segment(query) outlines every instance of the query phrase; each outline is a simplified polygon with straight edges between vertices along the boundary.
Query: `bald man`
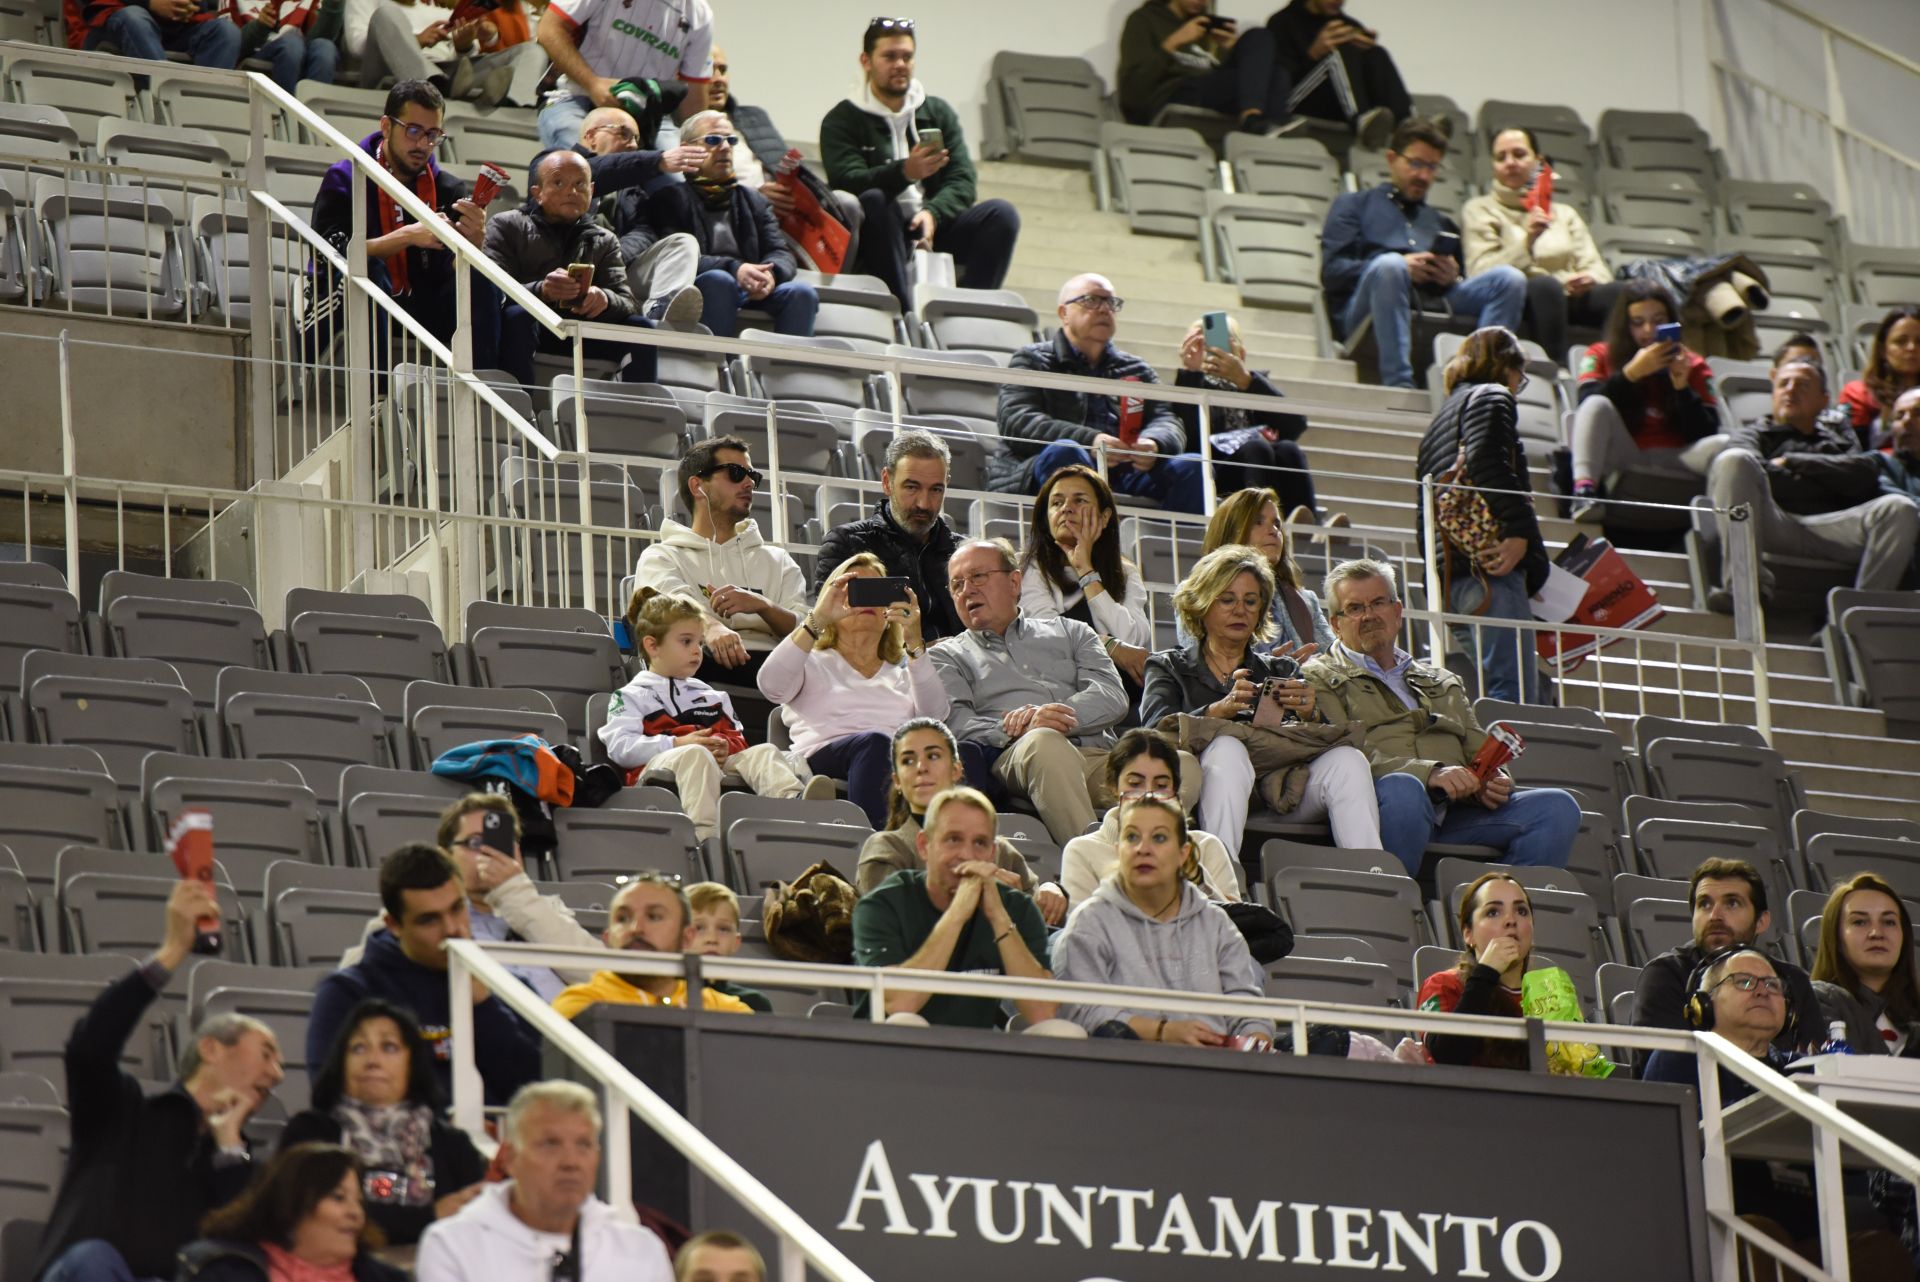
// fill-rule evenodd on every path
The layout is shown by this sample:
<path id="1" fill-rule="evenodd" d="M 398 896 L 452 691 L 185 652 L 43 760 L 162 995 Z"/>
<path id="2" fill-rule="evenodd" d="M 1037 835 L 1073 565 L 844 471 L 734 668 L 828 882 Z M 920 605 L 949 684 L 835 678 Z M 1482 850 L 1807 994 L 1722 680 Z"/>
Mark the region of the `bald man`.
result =
<path id="1" fill-rule="evenodd" d="M 1096 466 L 1095 449 L 1105 446 L 1108 482 L 1114 490 L 1153 499 L 1172 510 L 1197 513 L 1203 511 L 1202 459 L 1186 452 L 1185 428 L 1165 402 L 1003 384 L 997 409 L 1002 442 L 989 463 L 989 487 L 997 492 L 1036 493 L 1052 472 L 1071 464 Z M 1069 279 L 1059 290 L 1057 312 L 1061 326 L 1052 339 L 1021 348 L 1009 362 L 1013 368 L 1150 384 L 1160 382 L 1151 364 L 1112 345 L 1122 301 L 1107 277 L 1086 272 Z"/>
<path id="2" fill-rule="evenodd" d="M 587 159 L 569 150 L 551 151 L 534 170 L 530 202 L 518 209 L 496 215 L 487 222 L 485 249 L 488 256 L 564 317 L 648 327 L 653 323 L 639 314 L 616 236 L 593 220 L 593 178 Z M 508 304 L 502 312 L 499 361 L 522 385 L 532 385 L 535 351 L 566 353 L 566 345 L 518 304 Z M 589 339 L 585 352 L 590 359 L 624 361 L 618 376 L 626 382 L 654 382 L 656 365 L 653 348 Z M 575 264 L 591 267 L 591 276 L 582 280 L 568 271 Z"/>

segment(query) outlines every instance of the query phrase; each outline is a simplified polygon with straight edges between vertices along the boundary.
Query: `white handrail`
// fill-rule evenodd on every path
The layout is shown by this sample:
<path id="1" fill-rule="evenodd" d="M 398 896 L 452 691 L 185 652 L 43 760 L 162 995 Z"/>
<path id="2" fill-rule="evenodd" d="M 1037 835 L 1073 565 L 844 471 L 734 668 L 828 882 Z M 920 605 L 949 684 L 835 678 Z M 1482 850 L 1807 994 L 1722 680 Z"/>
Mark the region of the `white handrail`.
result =
<path id="1" fill-rule="evenodd" d="M 1702 1058 L 1728 1071 L 1761 1094 L 1818 1127 L 1835 1133 L 1844 1144 L 1887 1170 L 1913 1183 L 1920 1183 L 1920 1158 L 1850 1117 L 1831 1104 L 1807 1092 L 1719 1034 L 1709 1031 L 1694 1034 Z"/>
<path id="2" fill-rule="evenodd" d="M 1829 18 L 1805 8 L 1791 0 L 1764 0 L 1769 4 L 1822 29 L 1834 38 L 1853 45 L 1913 75 L 1920 76 L 1920 64 L 1880 45 L 1834 22 Z"/>

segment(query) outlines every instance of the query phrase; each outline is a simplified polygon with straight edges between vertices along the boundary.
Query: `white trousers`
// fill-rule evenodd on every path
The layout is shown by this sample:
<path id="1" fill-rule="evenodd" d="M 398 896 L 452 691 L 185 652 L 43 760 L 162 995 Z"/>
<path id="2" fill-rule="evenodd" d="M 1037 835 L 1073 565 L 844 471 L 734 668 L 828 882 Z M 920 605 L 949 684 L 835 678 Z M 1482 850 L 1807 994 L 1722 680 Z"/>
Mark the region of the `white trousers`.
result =
<path id="1" fill-rule="evenodd" d="M 1344 849 L 1381 849 L 1377 802 L 1368 759 L 1354 747 L 1342 745 L 1324 753 L 1309 765 L 1305 793 L 1289 819 L 1307 823 L 1325 818 L 1331 827 L 1335 845 Z M 1203 782 L 1199 806 L 1199 827 L 1221 839 L 1231 857 L 1239 858 L 1256 776 L 1245 745 L 1237 739 L 1221 735 L 1200 754 Z"/>

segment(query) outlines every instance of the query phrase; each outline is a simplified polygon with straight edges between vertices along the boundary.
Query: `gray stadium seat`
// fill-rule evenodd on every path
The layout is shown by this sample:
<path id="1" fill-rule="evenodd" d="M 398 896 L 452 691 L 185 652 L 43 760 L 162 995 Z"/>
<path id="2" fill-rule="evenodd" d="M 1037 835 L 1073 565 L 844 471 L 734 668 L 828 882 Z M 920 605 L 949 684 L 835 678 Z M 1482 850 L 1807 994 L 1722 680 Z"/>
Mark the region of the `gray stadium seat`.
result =
<path id="1" fill-rule="evenodd" d="M 1310 312 L 1321 303 L 1319 226 L 1321 219 L 1303 201 L 1298 207 L 1282 206 L 1277 202 L 1293 202 L 1293 197 L 1244 197 L 1209 191 L 1206 195 L 1207 231 L 1217 248 L 1218 269 L 1222 278 L 1236 283 L 1247 303 Z"/>
<path id="2" fill-rule="evenodd" d="M 1598 809 L 1610 817 L 1619 814 L 1621 801 L 1633 791 L 1633 781 L 1624 746 L 1611 730 L 1537 723 L 1501 716 L 1523 739 L 1526 749 L 1507 768 L 1517 783 L 1529 787 L 1562 787 L 1576 790 L 1589 808 Z"/>
<path id="3" fill-rule="evenodd" d="M 915 289 L 915 309 L 928 347 L 950 352 L 984 353 L 1003 362 L 1016 351 L 1035 342 L 1041 324 L 1033 308 L 1016 291 L 976 289 L 926 284 Z M 916 406 L 917 413 L 945 412 L 937 409 Z M 974 387 L 992 387 L 984 383 Z"/>
<path id="4" fill-rule="evenodd" d="M 620 884 L 636 873 L 656 869 L 689 882 L 710 879 L 691 821 L 680 811 L 677 801 L 668 794 L 667 808 L 647 809 L 611 806 L 594 809 L 559 808 L 554 811 L 556 846 L 553 856 L 554 874 L 560 881 Z"/>
<path id="5" fill-rule="evenodd" d="M 1236 192 L 1252 196 L 1294 196 L 1317 206 L 1323 214 L 1342 190 L 1339 163 L 1318 140 L 1294 137 L 1262 137 L 1235 132 L 1226 137 L 1224 155 L 1232 171 Z"/>
<path id="6" fill-rule="evenodd" d="M 47 301 L 53 306 L 128 318 L 174 319 L 184 311 L 186 276 L 176 237 L 176 217 L 163 196 L 132 187 L 70 182 L 42 175 L 33 180 L 33 208 L 47 235 L 51 273 Z"/>
<path id="7" fill-rule="evenodd" d="M 901 429 L 928 431 L 941 438 L 949 450 L 948 484 L 954 489 L 981 490 L 986 488 L 987 458 L 991 443 L 979 437 L 961 420 L 902 415 Z M 869 479 L 880 479 L 885 453 L 895 434 L 891 416 L 885 411 L 865 409 L 855 411 L 853 437 L 865 464 Z"/>
<path id="8" fill-rule="evenodd" d="M 66 1168 L 65 1156 L 50 1138 L 23 1138 L 9 1149 L 7 1166 L 0 1168 L 0 1276 L 7 1282 L 33 1282 L 32 1272 L 44 1224 L 52 1212 L 55 1195 Z"/>
<path id="9" fill-rule="evenodd" d="M 1634 873 L 1621 873 L 1613 877 L 1610 896 L 1611 914 L 1617 918 L 1624 918 L 1631 903 L 1637 899 L 1666 899 L 1684 903 L 1689 900 L 1689 884 L 1687 880 L 1680 880 L 1649 877 Z"/>
<path id="10" fill-rule="evenodd" d="M 269 868 L 266 887 L 274 960 L 286 966 L 337 966 L 342 954 L 360 943 L 367 922 L 382 911 L 377 888 L 377 873 L 367 869 L 318 867 L 286 860 Z"/>
<path id="11" fill-rule="evenodd" d="M 1850 245 L 1847 251 L 1849 272 L 1854 282 L 1857 302 L 1880 311 L 1905 304 L 1910 305 L 1920 297 L 1920 249 Z"/>
<path id="12" fill-rule="evenodd" d="M 1404 875 L 1405 867 L 1397 857 L 1386 851 L 1345 849 L 1329 845 L 1320 845 L 1276 837 L 1264 841 L 1259 849 L 1259 869 L 1266 882 L 1271 904 L 1278 902 L 1277 882 L 1280 874 L 1289 869 L 1327 869 L 1390 875 Z M 1318 933 L 1324 933 L 1316 922 L 1308 927 Z"/>
<path id="13" fill-rule="evenodd" d="M 627 456 L 652 463 L 654 471 L 675 465 L 692 443 L 685 410 L 666 388 L 657 385 L 588 379 L 577 382 L 572 374 L 557 376 L 549 390 L 552 420 L 557 443 L 564 449 L 578 449 L 576 390 L 583 395 L 588 425 L 588 440 L 593 453 Z"/>
<path id="14" fill-rule="evenodd" d="M 255 215 L 255 205 L 198 195 L 191 204 L 186 225 L 194 256 L 193 312 L 217 324 L 239 327 L 249 324 L 253 302 L 248 220 Z M 283 316 L 296 288 L 302 284 L 306 249 L 295 237 L 273 230 L 269 239 L 269 298 L 276 318 Z M 258 215 L 273 225 L 263 211 Z"/>
<path id="15" fill-rule="evenodd" d="M 450 683 L 453 675 L 444 638 L 432 620 L 382 618 L 363 615 L 307 612 L 289 618 L 289 638 L 301 672 L 356 676 L 365 682 L 393 730 L 404 729 L 404 693 L 409 682 L 420 680 Z"/>
<path id="16" fill-rule="evenodd" d="M 94 754 L 95 768 L 77 770 L 68 765 L 48 766 L 17 765 L 11 760 L 0 760 L 0 813 L 7 814 L 5 841 L 36 898 L 51 901 L 55 888 L 54 867 L 59 851 L 69 844 L 115 847 L 125 846 L 117 789 Z M 88 752 L 85 748 L 53 751 Z"/>
<path id="17" fill-rule="evenodd" d="M 1400 987 L 1391 968 L 1381 962 L 1290 956 L 1266 966 L 1262 992 L 1265 997 L 1380 1007 L 1394 1004 L 1400 994 Z"/>
<path id="18" fill-rule="evenodd" d="M 1812 185 L 1790 182 L 1758 182 L 1729 179 L 1722 181 L 1720 195 L 1730 231 L 1742 238 L 1764 240 L 1797 239 L 1828 246 L 1832 239 L 1832 212 L 1830 204 Z"/>
<path id="19" fill-rule="evenodd" d="M 1601 170 L 1597 182 L 1597 196 L 1610 224 L 1639 231 L 1649 229 L 1672 229 L 1696 238 L 1702 243 L 1710 243 L 1714 233 L 1712 208 L 1701 185 L 1686 175 L 1624 172 L 1619 170 Z"/>
<path id="20" fill-rule="evenodd" d="M 553 702 L 538 690 L 486 689 L 415 680 L 405 691 L 405 714 L 411 740 L 412 760 L 416 767 L 426 771 L 441 754 L 465 744 L 497 738 L 516 738 L 532 733 L 552 744 L 567 742 L 567 725 L 553 710 Z"/>
<path id="21" fill-rule="evenodd" d="M 1789 830 L 1792 815 L 1805 804 L 1800 787 L 1782 756 L 1771 748 L 1663 737 L 1650 742 L 1643 751 L 1643 760 L 1650 784 L 1660 796 L 1676 800 L 1745 804 L 1770 821 L 1777 820 L 1780 832 Z"/>
<path id="22" fill-rule="evenodd" d="M 1840 623 L 1855 680 L 1864 691 L 1867 706 L 1880 710 L 1886 717 L 1889 734 L 1908 739 L 1920 737 L 1920 658 L 1914 650 L 1915 625 L 1920 623 L 1920 610 L 1854 606 L 1841 615 Z"/>
<path id="23" fill-rule="evenodd" d="M 21 660 L 26 653 L 40 648 L 81 655 L 86 648 L 78 602 L 65 588 L 17 583 L 0 583 L 0 701 L 0 731 L 17 738 L 26 738 L 26 726 L 9 724 L 21 716 Z"/>
<path id="24" fill-rule="evenodd" d="M 225 666 L 268 668 L 273 665 L 266 632 L 260 614 L 248 603 L 218 603 L 208 600 L 170 599 L 129 593 L 120 595 L 102 607 L 111 649 L 116 655 L 157 659 L 170 663 L 192 695 L 196 708 L 203 712 L 213 709 L 217 674 Z"/>
<path id="25" fill-rule="evenodd" d="M 983 436 L 997 435 L 997 412 L 998 384 L 994 382 L 951 379 L 920 373 L 905 373 L 901 377 L 902 394 L 906 408 L 914 414 L 950 417 L 965 421 Z M 983 351 L 938 352 L 902 346 L 889 348 L 889 355 L 993 367 L 1002 363 Z"/>
<path id="26" fill-rule="evenodd" d="M 1632 1011 L 1642 967 L 1616 962 L 1607 962 L 1598 967 L 1596 975 L 1600 1021 L 1620 1025 L 1632 1025 Z"/>
<path id="27" fill-rule="evenodd" d="M 288 589 L 284 601 L 283 617 L 290 621 L 305 613 L 314 612 L 420 620 L 430 620 L 434 617 L 426 602 L 410 594 L 363 593 L 296 587 Z"/>
<path id="28" fill-rule="evenodd" d="M 578 925 L 597 937 L 602 937 L 607 925 L 611 904 L 620 889 L 611 883 L 584 881 L 569 881 L 563 882 L 533 881 L 534 888 L 539 895 L 558 897 L 573 914 Z"/>
<path id="29" fill-rule="evenodd" d="M 899 302 L 882 287 L 878 292 L 835 286 L 815 286 L 820 298 L 813 337 L 832 339 L 849 344 L 857 351 L 878 354 L 900 339 L 903 320 Z M 842 275 L 841 280 L 860 279 Z"/>
<path id="30" fill-rule="evenodd" d="M 544 606 L 571 606 L 584 600 L 584 547 L 591 547 L 597 599 L 608 600 L 608 588 L 634 563 L 644 543 L 638 539 L 606 534 L 585 535 L 572 532 L 583 525 L 624 532 L 647 529 L 652 523 L 649 493 L 633 483 L 627 468 L 600 463 L 589 466 L 589 517 L 582 519 L 578 463 L 552 463 L 515 456 L 506 459 L 501 468 L 502 497 L 509 517 L 560 525 L 564 529 L 516 529 L 496 531 L 494 557 L 508 566 L 502 573 L 502 593 L 522 603 Z"/>
<path id="31" fill-rule="evenodd" d="M 179 682 L 172 665 L 149 659 L 104 659 L 40 651 L 27 654 L 22 661 L 25 707 L 36 738 L 41 743 L 89 747 L 98 753 L 126 799 L 137 797 L 141 762 L 147 752 L 157 750 L 196 754 L 202 749 L 191 694 Z"/>
<path id="32" fill-rule="evenodd" d="M 146 838 L 153 848 L 162 848 L 170 826 L 184 808 L 204 809 L 213 816 L 216 844 L 222 856 L 243 853 L 324 863 L 329 861 L 325 822 L 315 793 L 300 781 L 297 769 L 285 762 L 230 761 L 216 758 L 173 758 L 179 765 L 167 766 L 155 761 L 168 755 L 155 753 L 143 765 L 143 795 L 150 827 Z"/>
<path id="33" fill-rule="evenodd" d="M 130 956 L 64 956 L 56 954 L 0 953 L 0 1027 L 5 1027 L 8 1035 L 0 1041 L 0 1071 L 33 1073 L 54 1082 L 65 1082 L 63 1052 L 74 1023 L 84 1014 L 103 988 L 126 975 L 136 964 Z M 123 1051 L 119 1067 L 137 1077 L 150 1080 L 170 1077 L 172 1052 L 168 1013 L 158 1005 L 149 1009 Z"/>
<path id="34" fill-rule="evenodd" d="M 336 157 L 331 148 L 270 140 L 264 144 L 264 157 L 267 173 L 266 192 L 301 219 L 308 219 L 323 176 Z"/>
<path id="35" fill-rule="evenodd" d="M 230 156 L 245 158 L 251 144 L 250 106 L 246 85 L 237 78 L 231 83 L 211 80 L 203 77 L 173 76 L 155 72 L 150 79 L 150 96 L 160 122 L 173 128 L 189 128 L 210 134 L 223 145 Z M 271 137 L 279 111 L 270 108 L 268 131 Z"/>
<path id="36" fill-rule="evenodd" d="M 188 1027 L 196 1027 L 208 1013 L 207 1002 L 212 993 L 224 988 L 305 993 L 310 999 L 314 988 L 331 970 L 326 967 L 296 967 L 237 962 L 223 958 L 207 957 L 190 960 L 185 969 L 188 993 L 187 1005 Z"/>
<path id="37" fill-rule="evenodd" d="M 32 889 L 8 846 L 0 845 L 0 950 L 38 951 L 40 947 L 38 912 Z"/>
<path id="38" fill-rule="evenodd" d="M 483 627 L 469 633 L 477 684 L 490 687 L 541 690 L 548 694 L 576 742 L 586 735 L 586 704 L 589 696 L 622 688 L 627 676 L 615 641 L 604 628 L 597 633 L 514 627 Z"/>
<path id="39" fill-rule="evenodd" d="M 1086 59 L 1004 51 L 995 54 L 991 68 L 985 108 L 988 124 L 983 157 L 992 159 L 1004 155 L 1033 162 L 1091 167 L 1096 162 L 1101 122 L 1111 118 L 1104 82 Z"/>
<path id="40" fill-rule="evenodd" d="M 1766 741 L 1755 727 L 1708 721 L 1688 721 L 1643 714 L 1635 719 L 1634 734 L 1634 749 L 1644 756 L 1650 744 L 1659 738 L 1674 738 L 1760 747 L 1766 747 Z"/>
<path id="41" fill-rule="evenodd" d="M 858 408 L 865 403 L 865 377 L 862 370 L 748 354 L 740 362 L 749 376 L 752 394 L 765 399 L 806 402 L 826 410 Z M 765 330 L 751 329 L 741 331 L 742 339 L 828 355 L 855 351 L 853 345 L 842 340 L 784 335 Z"/>
<path id="42" fill-rule="evenodd" d="M 1126 212 L 1131 230 L 1138 233 L 1198 238 L 1205 215 L 1205 192 L 1216 186 L 1214 152 L 1199 133 L 1189 129 L 1146 127 L 1107 121 L 1101 126 L 1099 136 L 1105 176 L 1111 186 L 1114 208 Z"/>
<path id="43" fill-rule="evenodd" d="M 1900 898 L 1920 901 L 1920 844 L 1909 841 L 1824 832 L 1806 843 L 1805 856 L 1816 887 L 1829 890 L 1859 873 L 1874 872 L 1893 886 Z"/>
<path id="44" fill-rule="evenodd" d="M 366 684 L 353 677 L 326 677 L 307 674 L 271 674 L 279 678 L 312 683 L 307 689 L 334 689 L 329 695 L 287 693 L 259 688 L 244 690 L 223 700 L 221 715 L 231 755 L 245 759 L 286 761 L 295 766 L 323 806 L 332 807 L 338 802 L 337 788 L 342 769 L 355 764 L 388 765 L 391 760 L 385 717 L 371 698 L 342 698 L 332 683 L 351 682 L 364 692 Z M 221 673 L 223 690 L 233 669 Z"/>
<path id="45" fill-rule="evenodd" d="M 512 111 L 483 112 L 468 103 L 453 102 L 448 104 L 446 123 L 455 158 L 466 168 L 475 169 L 482 163 L 495 163 L 514 175 L 524 172 L 542 149 L 532 113 Z"/>
<path id="46" fill-rule="evenodd" d="M 212 135 L 190 127 L 150 124 L 138 121 L 102 119 L 98 124 L 94 153 L 107 164 L 110 184 L 133 186 L 162 199 L 179 223 L 187 222 L 193 200 L 201 196 L 223 201 L 238 191 L 222 181 L 234 163 L 226 148 Z M 128 171 L 163 175 L 151 179 Z"/>
<path id="47" fill-rule="evenodd" d="M 1835 833 L 1920 843 L 1920 821 L 1894 818 L 1874 818 L 1804 809 L 1794 815 L 1791 829 L 1794 846 L 1804 851 L 1813 838 L 1824 833 Z"/>
<path id="48" fill-rule="evenodd" d="M 61 1105 L 62 1098 L 59 1090 L 52 1081 L 37 1074 L 22 1072 L 0 1073 L 0 1104 L 11 1105 Z"/>
<path id="49" fill-rule="evenodd" d="M 375 869 L 388 853 L 405 843 L 423 841 L 433 843 L 441 814 L 448 804 L 445 798 L 433 795 L 374 792 L 361 792 L 341 799 L 341 825 L 346 847 L 346 862 L 354 867 Z"/>
<path id="50" fill-rule="evenodd" d="M 1792 937 L 1797 945 L 1804 966 L 1810 970 L 1817 957 L 1821 924 L 1827 896 L 1819 891 L 1800 889 L 1791 893 L 1784 910 Z"/>
<path id="51" fill-rule="evenodd" d="M 1372 944 L 1392 974 L 1409 975 L 1413 949 L 1432 940 L 1416 883 L 1404 875 L 1304 868 L 1282 869 L 1272 883 L 1277 905 L 1298 932 L 1309 928 L 1318 932 L 1358 937 Z"/>
<path id="52" fill-rule="evenodd" d="M 1911 593 L 1895 589 L 1881 591 L 1836 587 L 1829 590 L 1825 605 L 1825 622 L 1817 636 L 1833 683 L 1835 702 L 1851 706 L 1862 706 L 1867 696 L 1854 671 L 1848 646 L 1839 623 L 1849 609 L 1862 606 L 1920 611 L 1920 601 Z"/>
<path id="53" fill-rule="evenodd" d="M 861 847 L 873 832 L 867 825 L 837 825 L 793 819 L 739 818 L 726 826 L 726 846 L 738 872 L 738 889 L 744 894 L 756 895 L 777 882 L 791 882 L 814 863 L 824 860 L 849 877 L 858 864 Z"/>
<path id="54" fill-rule="evenodd" d="M 1636 899 L 1629 904 L 1624 919 L 1624 933 L 1635 962 L 1643 966 L 1653 957 L 1690 942 L 1692 938 L 1691 908 L 1682 901 L 1658 899 Z"/>
<path id="55" fill-rule="evenodd" d="M 134 76 L 127 72 L 95 65 L 82 65 L 59 58 L 9 57 L 4 73 L 11 101 L 41 105 L 61 110 L 83 140 L 92 141 L 100 120 L 108 118 L 129 119 L 137 116 Z"/>
<path id="56" fill-rule="evenodd" d="M 166 905 L 179 879 L 170 861 L 163 854 L 114 851 L 94 852 L 71 846 L 61 856 L 57 874 L 60 884 L 57 900 L 65 953 L 131 955 L 153 948 L 157 923 L 164 922 Z M 247 956 L 245 905 L 235 889 L 223 883 L 218 891 L 225 920 L 223 951 L 235 956 Z M 129 870 L 125 872 L 90 871 L 88 866 L 104 862 Z"/>

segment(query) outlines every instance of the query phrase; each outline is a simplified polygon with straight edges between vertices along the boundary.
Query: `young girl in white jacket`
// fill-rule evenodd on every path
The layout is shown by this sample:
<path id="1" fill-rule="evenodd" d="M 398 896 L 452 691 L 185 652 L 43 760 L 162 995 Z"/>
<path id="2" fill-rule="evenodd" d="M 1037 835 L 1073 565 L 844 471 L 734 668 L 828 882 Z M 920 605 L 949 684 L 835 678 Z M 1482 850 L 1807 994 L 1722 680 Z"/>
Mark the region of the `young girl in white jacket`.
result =
<path id="1" fill-rule="evenodd" d="M 684 809 L 702 841 L 715 835 L 718 798 L 724 778 L 739 778 L 761 796 L 787 798 L 800 796 L 832 798 L 833 780 L 820 777 L 804 786 L 778 748 L 764 743 L 749 748 L 728 696 L 692 676 L 701 666 L 704 613 L 691 598 L 643 587 L 634 594 L 625 619 L 649 666 L 613 696 L 607 719 L 598 732 L 612 763 L 629 771 L 630 784 L 666 775 L 674 779 Z"/>

